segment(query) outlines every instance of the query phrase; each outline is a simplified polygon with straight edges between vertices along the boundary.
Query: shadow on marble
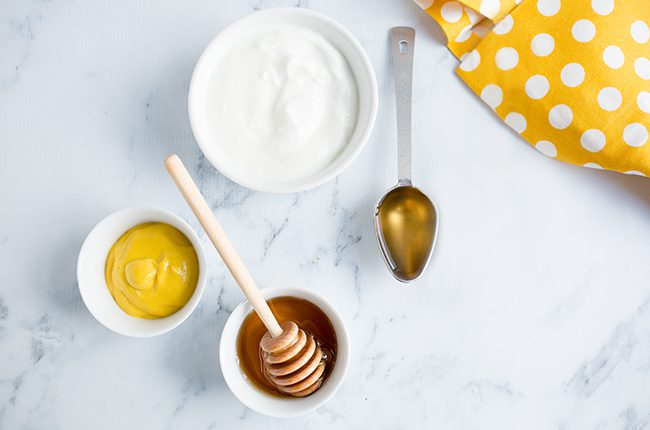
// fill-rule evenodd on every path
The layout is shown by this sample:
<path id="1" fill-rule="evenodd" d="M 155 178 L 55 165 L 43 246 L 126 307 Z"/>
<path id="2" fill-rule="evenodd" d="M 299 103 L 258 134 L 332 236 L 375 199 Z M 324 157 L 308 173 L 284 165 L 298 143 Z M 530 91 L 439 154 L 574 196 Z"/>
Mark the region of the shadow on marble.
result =
<path id="1" fill-rule="evenodd" d="M 221 311 L 221 308 L 216 311 L 205 300 L 184 323 L 169 334 L 169 338 L 166 347 L 165 361 L 172 371 L 185 379 L 185 390 L 195 395 L 215 389 L 222 390 L 228 390 L 221 373 L 218 353 L 221 334 L 226 321 L 230 313 Z"/>
<path id="2" fill-rule="evenodd" d="M 193 168 L 198 160 L 200 152 L 191 130 L 188 114 L 187 100 L 190 82 L 194 67 L 201 52 L 187 51 L 181 56 L 172 57 L 165 59 L 167 64 L 148 80 L 139 84 L 142 89 L 138 97 L 138 116 L 124 121 L 116 125 L 116 129 L 123 129 L 125 134 L 129 136 L 129 156 L 134 159 L 149 161 L 140 164 L 141 169 L 153 168 L 157 170 L 161 168 L 163 159 L 171 153 L 176 153 Z"/>
<path id="3" fill-rule="evenodd" d="M 374 214 L 377 201 L 377 198 L 366 197 L 355 209 L 356 213 L 363 214 L 363 216 L 358 217 L 359 221 L 357 228 L 360 233 L 361 239 L 358 246 L 353 251 L 353 260 L 366 271 L 371 271 L 388 270 L 382 258 L 374 226 Z"/>
<path id="4" fill-rule="evenodd" d="M 648 208 L 650 214 L 650 178 L 646 178 L 634 175 L 627 175 L 616 172 L 608 171 L 594 170 L 568 165 L 573 168 L 588 170 L 587 174 L 591 175 L 594 181 L 598 181 L 604 187 L 611 187 L 613 192 L 620 191 L 628 194 L 636 199 Z"/>
<path id="5" fill-rule="evenodd" d="M 588 175 L 590 179 L 601 184 L 602 187 L 611 187 L 616 189 L 613 192 L 620 190 L 636 198 L 642 203 L 650 208 L 650 178 L 646 178 L 635 175 L 628 175 L 617 172 L 597 169 L 593 169 L 562 162 L 558 160 L 548 160 L 549 162 L 554 163 L 562 169 L 566 169 L 577 175 Z M 485 113 L 495 118 L 498 118 L 490 107 L 478 99 L 477 95 L 462 80 L 458 75 L 454 73 L 454 78 L 458 80 L 463 88 L 469 96 L 475 98 L 476 102 Z M 526 145 L 530 147 L 531 151 L 537 152 L 530 143 L 524 139 L 514 130 L 504 124 L 502 124 L 505 129 L 519 140 L 522 145 Z M 542 156 L 542 154 L 536 153 L 535 156 Z"/>
<path id="6" fill-rule="evenodd" d="M 145 140 L 152 143 L 150 150 L 153 155 L 157 155 L 162 159 L 174 151 L 181 156 L 196 156 L 198 152 L 191 129 L 188 116 L 187 99 L 191 77 L 195 64 L 198 58 L 193 55 L 187 55 L 182 58 L 170 59 L 170 65 L 161 76 L 161 81 L 152 87 L 141 107 L 143 111 L 145 120 Z"/>
<path id="7" fill-rule="evenodd" d="M 76 273 L 77 259 L 86 234 L 90 231 L 90 227 L 88 230 L 78 229 L 75 232 L 75 236 L 61 243 L 59 249 L 51 253 L 50 269 L 48 279 L 52 280 L 48 292 L 51 299 L 51 303 L 57 307 L 62 313 L 69 317 L 73 316 L 77 319 L 81 313 L 92 320 L 92 316 L 87 311 L 79 292 Z"/>

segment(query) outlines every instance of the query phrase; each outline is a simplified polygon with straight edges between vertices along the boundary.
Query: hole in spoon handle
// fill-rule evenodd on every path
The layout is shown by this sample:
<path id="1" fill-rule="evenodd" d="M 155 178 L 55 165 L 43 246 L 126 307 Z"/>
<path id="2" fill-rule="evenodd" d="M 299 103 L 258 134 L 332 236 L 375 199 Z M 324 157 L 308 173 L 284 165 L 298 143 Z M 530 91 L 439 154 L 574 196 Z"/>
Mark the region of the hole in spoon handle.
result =
<path id="1" fill-rule="evenodd" d="M 399 51 L 401 55 L 404 55 L 408 53 L 409 46 L 408 41 L 404 40 L 401 40 L 399 43 Z"/>

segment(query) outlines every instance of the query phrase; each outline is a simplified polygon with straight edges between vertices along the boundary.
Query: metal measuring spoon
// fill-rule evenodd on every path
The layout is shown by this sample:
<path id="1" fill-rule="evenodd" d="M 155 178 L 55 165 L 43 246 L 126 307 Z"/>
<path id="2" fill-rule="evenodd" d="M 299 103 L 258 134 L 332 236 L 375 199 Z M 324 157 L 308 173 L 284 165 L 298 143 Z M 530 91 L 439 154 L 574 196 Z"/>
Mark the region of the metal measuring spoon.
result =
<path id="1" fill-rule="evenodd" d="M 397 133 L 398 151 L 398 184 L 388 191 L 378 202 L 375 213 L 375 228 L 383 256 L 389 269 L 395 278 L 402 282 L 409 282 L 419 277 L 425 269 L 430 259 L 436 239 L 438 226 L 438 214 L 435 206 L 424 193 L 412 185 L 411 178 L 411 105 L 413 56 L 415 29 L 407 27 L 397 27 L 390 29 L 391 45 L 396 92 Z"/>

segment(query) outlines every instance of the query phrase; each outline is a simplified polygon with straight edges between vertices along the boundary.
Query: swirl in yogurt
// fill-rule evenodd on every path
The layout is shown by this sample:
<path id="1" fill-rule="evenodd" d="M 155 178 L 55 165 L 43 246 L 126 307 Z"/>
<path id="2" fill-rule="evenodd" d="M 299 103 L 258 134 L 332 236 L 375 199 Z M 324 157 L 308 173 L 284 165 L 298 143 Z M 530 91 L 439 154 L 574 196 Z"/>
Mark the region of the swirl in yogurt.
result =
<path id="1" fill-rule="evenodd" d="M 211 76 L 206 104 L 209 132 L 218 149 L 218 153 L 225 162 L 225 172 L 242 173 L 254 180 L 272 179 L 287 182 L 307 177 L 323 169 L 339 155 L 350 139 L 357 119 L 357 86 L 349 66 L 343 56 L 327 39 L 317 32 L 303 26 L 269 23 L 236 38 L 222 54 Z"/>

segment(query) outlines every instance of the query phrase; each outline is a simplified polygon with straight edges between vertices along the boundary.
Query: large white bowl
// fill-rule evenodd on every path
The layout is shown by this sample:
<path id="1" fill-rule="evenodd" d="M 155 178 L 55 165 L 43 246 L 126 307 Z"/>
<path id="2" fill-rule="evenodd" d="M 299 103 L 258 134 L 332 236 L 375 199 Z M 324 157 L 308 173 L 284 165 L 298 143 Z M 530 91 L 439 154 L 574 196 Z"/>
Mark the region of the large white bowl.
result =
<path id="1" fill-rule="evenodd" d="M 166 333 L 179 325 L 191 314 L 198 304 L 204 292 L 206 284 L 206 265 L 204 253 L 197 235 L 186 222 L 172 213 L 160 209 L 148 208 L 146 209 L 125 209 L 114 213 L 105 218 L 94 227 L 84 241 L 77 261 L 77 274 L 79 290 L 86 306 L 95 319 L 109 329 L 123 335 L 135 337 L 149 337 Z M 131 228 L 146 222 L 159 222 L 166 223 L 176 228 L 184 234 L 192 244 L 197 254 L 199 265 L 199 274 L 195 290 L 189 301 L 175 313 L 165 318 L 153 319 L 143 319 L 129 316 L 118 306 L 108 289 L 105 278 L 105 265 L 109 250 L 122 234 Z"/>
<path id="2" fill-rule="evenodd" d="M 257 412 L 268 416 L 279 417 L 291 417 L 305 414 L 313 411 L 327 402 L 335 393 L 345 378 L 350 362 L 350 342 L 347 329 L 342 318 L 331 304 L 318 294 L 305 288 L 277 286 L 263 289 L 262 294 L 265 299 L 286 296 L 291 296 L 305 299 L 315 304 L 326 314 L 333 326 L 337 337 L 337 354 L 334 368 L 322 386 L 313 394 L 304 398 L 286 398 L 274 397 L 261 391 L 250 383 L 244 376 L 240 367 L 237 352 L 237 338 L 239 330 L 244 320 L 253 309 L 247 300 L 238 305 L 228 319 L 222 333 L 220 344 L 219 360 L 223 376 L 230 390 L 244 405 Z"/>
<path id="3" fill-rule="evenodd" d="M 298 8 L 275 8 L 253 13 L 232 24 L 215 37 L 202 54 L 194 70 L 190 86 L 188 100 L 188 109 L 192 131 L 201 149 L 209 161 L 225 176 L 243 186 L 260 191 L 284 193 L 301 191 L 318 186 L 334 178 L 346 169 L 362 150 L 369 138 L 376 118 L 378 103 L 378 95 L 376 79 L 371 63 L 361 45 L 347 29 L 327 16 L 309 10 Z M 255 179 L 230 168 L 228 159 L 219 148 L 219 143 L 211 138 L 207 124 L 209 120 L 205 110 L 206 97 L 214 97 L 208 89 L 213 70 L 218 66 L 220 54 L 241 34 L 245 33 L 259 24 L 268 22 L 283 23 L 305 26 L 321 34 L 340 51 L 346 60 L 356 81 L 358 94 L 358 107 L 357 124 L 349 141 L 337 158 L 317 173 L 297 180 L 283 181 L 270 177 L 263 180 Z"/>

